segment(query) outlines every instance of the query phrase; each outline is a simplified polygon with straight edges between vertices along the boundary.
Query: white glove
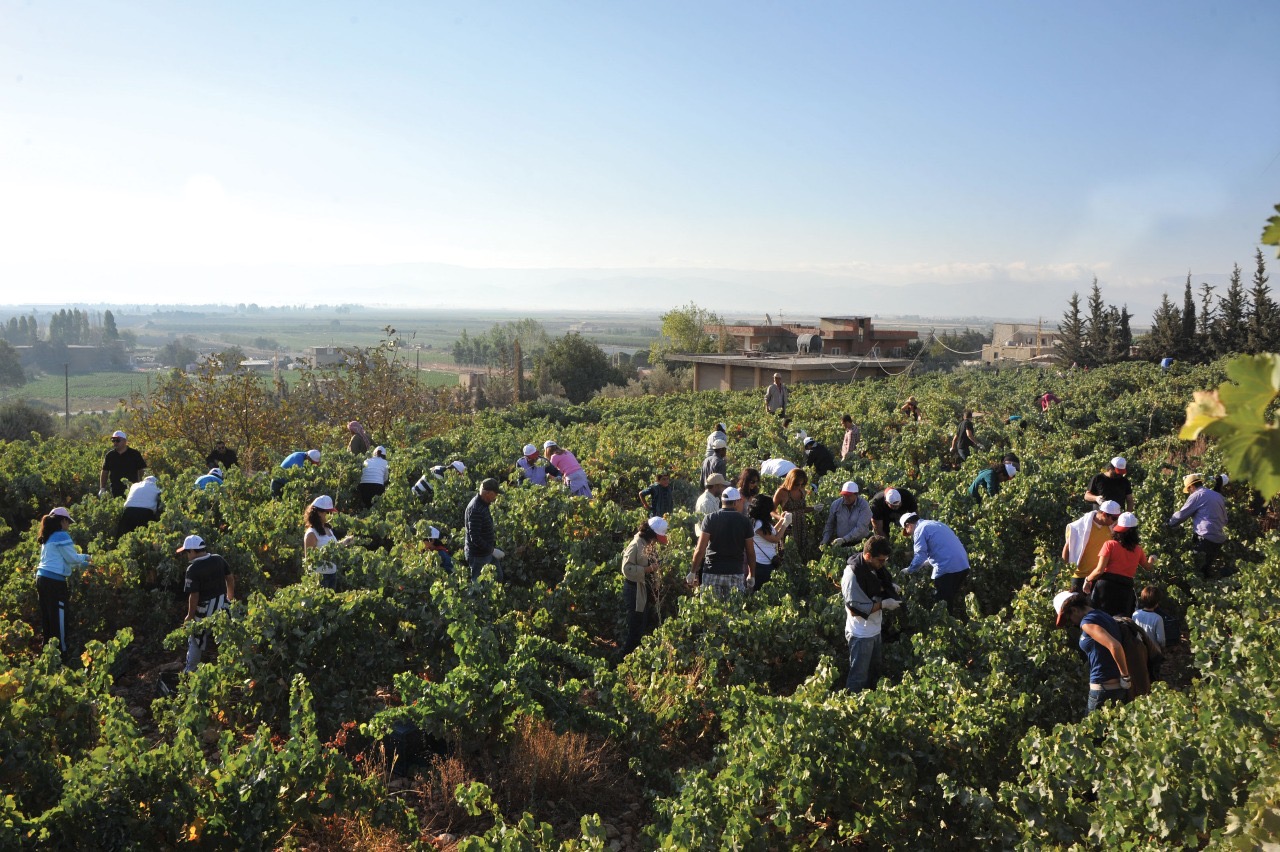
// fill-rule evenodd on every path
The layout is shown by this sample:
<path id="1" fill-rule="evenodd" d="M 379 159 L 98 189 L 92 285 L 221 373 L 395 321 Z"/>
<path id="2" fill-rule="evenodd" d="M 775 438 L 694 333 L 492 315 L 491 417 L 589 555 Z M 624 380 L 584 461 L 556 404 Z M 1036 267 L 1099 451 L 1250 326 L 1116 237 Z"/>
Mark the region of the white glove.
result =
<path id="1" fill-rule="evenodd" d="M 900 607 L 901 603 L 899 600 L 892 598 L 881 600 L 881 609 L 883 610 L 890 611 L 895 610 Z"/>
<path id="2" fill-rule="evenodd" d="M 750 576 L 745 579 L 745 588 L 749 591 L 754 589 L 755 585 L 755 580 L 754 576 Z"/>
<path id="3" fill-rule="evenodd" d="M 1122 689 L 1128 690 L 1131 688 L 1132 684 L 1131 678 L 1123 676 L 1119 678 L 1120 684 Z"/>
<path id="4" fill-rule="evenodd" d="M 697 586 L 699 583 L 699 577 L 693 572 L 691 571 L 687 573 L 685 580 L 687 584 L 691 586 Z"/>
<path id="5" fill-rule="evenodd" d="M 897 584 L 894 584 L 895 595 L 902 595 L 903 591 L 901 586 Z"/>
<path id="6" fill-rule="evenodd" d="M 110 493 L 109 490 L 105 489 L 100 489 L 97 495 L 101 498 L 109 497 Z"/>
<path id="7" fill-rule="evenodd" d="M 492 554 L 495 558 L 500 559 L 505 558 L 505 552 L 497 548 L 493 549 Z"/>

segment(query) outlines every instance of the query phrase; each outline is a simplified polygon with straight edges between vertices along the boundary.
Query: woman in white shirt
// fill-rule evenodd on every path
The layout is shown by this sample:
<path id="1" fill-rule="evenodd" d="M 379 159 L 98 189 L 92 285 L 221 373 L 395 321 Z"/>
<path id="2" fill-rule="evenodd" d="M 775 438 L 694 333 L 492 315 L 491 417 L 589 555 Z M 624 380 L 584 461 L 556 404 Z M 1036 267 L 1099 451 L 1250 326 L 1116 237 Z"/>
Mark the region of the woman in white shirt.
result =
<path id="1" fill-rule="evenodd" d="M 362 504 L 366 508 L 371 507 L 374 498 L 383 494 L 389 481 L 389 466 L 386 456 L 386 449 L 382 446 L 377 446 L 363 463 L 363 469 L 358 489 Z"/>
<path id="2" fill-rule="evenodd" d="M 748 516 L 753 522 L 756 565 L 754 576 L 757 590 L 770 578 L 773 568 L 779 560 L 784 533 L 789 522 L 786 518 L 775 528 L 773 519 L 774 501 L 769 495 L 759 494 L 752 498 L 749 505 Z"/>
<path id="3" fill-rule="evenodd" d="M 322 495 L 314 499 L 307 510 L 304 521 L 306 528 L 303 543 L 304 564 L 309 564 L 311 568 L 319 577 L 320 585 L 325 588 L 336 589 L 336 578 L 337 566 L 332 562 L 320 559 L 315 552 L 331 544 L 346 545 L 352 541 L 352 535 L 338 540 L 328 522 L 329 516 L 336 510 L 331 496 Z"/>

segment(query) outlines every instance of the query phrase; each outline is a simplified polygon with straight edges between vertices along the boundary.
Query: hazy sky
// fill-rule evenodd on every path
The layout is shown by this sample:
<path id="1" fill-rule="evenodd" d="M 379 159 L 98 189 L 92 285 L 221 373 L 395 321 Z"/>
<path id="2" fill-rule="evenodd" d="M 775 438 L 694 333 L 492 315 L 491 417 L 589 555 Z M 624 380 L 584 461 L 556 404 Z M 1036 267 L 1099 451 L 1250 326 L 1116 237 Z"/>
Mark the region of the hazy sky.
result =
<path id="1" fill-rule="evenodd" d="M 1238 260 L 1248 271 L 1262 226 L 1280 197 L 1280 4 L 1271 0 L 1124 2 L 542 2 L 262 3 L 0 2 L 0 274 L 7 301 L 50 300 L 295 303 L 333 301 L 492 306 L 492 302 L 662 309 L 685 295 L 722 312 L 789 307 L 847 314 L 902 302 L 904 312 L 927 314 L 952 304 L 1000 314 L 991 286 L 1025 309 L 1060 316 L 1066 297 L 1097 276 L 1114 300 L 1146 305 L 1187 275 L 1214 280 Z M 424 264 L 500 270 L 509 288 L 486 292 L 485 275 Z M 913 304 L 912 291 L 943 294 L 932 304 Z"/>

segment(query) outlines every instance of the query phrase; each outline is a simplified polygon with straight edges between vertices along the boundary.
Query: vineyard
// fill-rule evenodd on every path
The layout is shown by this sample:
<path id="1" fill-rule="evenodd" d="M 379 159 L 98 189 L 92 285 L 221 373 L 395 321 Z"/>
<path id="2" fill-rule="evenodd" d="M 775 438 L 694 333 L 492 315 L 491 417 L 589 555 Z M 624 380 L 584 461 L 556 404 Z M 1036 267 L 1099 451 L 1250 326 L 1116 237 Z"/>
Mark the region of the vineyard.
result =
<path id="1" fill-rule="evenodd" d="M 1178 440 L 1191 395 L 1225 379 L 1221 363 L 1182 370 L 1132 363 L 1059 375 L 1037 371 L 965 372 L 792 389 L 790 428 L 765 414 L 759 394 L 708 392 L 434 415 L 429 422 L 375 422 L 375 439 L 388 447 L 393 480 L 372 511 L 356 510 L 360 460 L 344 452 L 343 423 L 318 424 L 324 463 L 298 470 L 280 499 L 271 499 L 270 476 L 231 469 L 223 488 L 191 489 L 203 465 L 190 441 L 144 423 L 127 425 L 165 490 L 160 520 L 116 539 L 122 500 L 96 496 L 104 443 L 55 439 L 0 445 L 0 849 L 403 849 L 975 849 L 1256 849 L 1280 836 L 1280 620 L 1280 551 L 1239 481 L 1226 486 L 1230 519 L 1224 562 L 1240 570 L 1227 580 L 1204 581 L 1190 560 L 1187 528 L 1164 526 L 1182 500 L 1182 475 L 1224 470 L 1216 442 Z M 706 436 L 718 420 L 728 425 L 730 475 L 774 456 L 803 462 L 798 428 L 837 449 L 844 412 L 861 425 L 863 455 L 843 472 L 823 478 L 810 502 L 825 509 L 850 477 L 868 494 L 893 483 L 919 495 L 922 513 L 957 530 L 974 565 L 961 618 L 933 605 L 928 577 L 910 576 L 877 688 L 853 695 L 842 691 L 848 659 L 838 584 L 847 551 L 787 548 L 771 580 L 748 597 L 693 596 L 683 582 L 693 549 L 692 511 Z M 1139 580 L 1164 587 L 1167 612 L 1186 628 L 1169 676 L 1147 696 L 1085 716 L 1087 669 L 1065 632 L 1053 629 L 1052 596 L 1071 582 L 1060 556 L 1064 525 L 1085 513 L 1084 486 L 1115 454 L 1128 459 L 1143 543 L 1157 567 Z M 655 597 L 661 623 L 625 659 L 620 553 L 646 515 L 634 496 L 663 468 L 675 473 L 676 504 Z M 72 537 L 94 562 L 72 582 L 75 664 L 40 646 L 34 575 L 38 516 L 61 504 L 72 510 Z M 189 533 L 202 535 L 236 573 L 237 602 L 208 621 L 218 647 L 195 672 L 168 682 L 187 645 L 178 546 Z M 447 572 L 424 541 L 435 525 L 461 563 L 463 509 L 483 477 L 509 483 L 493 507 L 506 582 Z M 556 488 L 518 487 L 512 466 L 524 444 L 551 438 L 576 453 L 597 495 L 589 502 Z M 338 591 L 324 590 L 302 566 L 302 511 L 316 494 L 332 494 L 341 509 L 333 527 L 357 543 L 338 551 Z M 1022 459 L 1021 473 L 979 506 L 966 493 L 977 472 L 1011 450 Z M 962 410 L 975 409 L 981 451 L 956 469 L 947 448 Z M 458 458 L 467 476 L 445 479 L 424 507 L 410 487 L 429 467 Z M 910 560 L 910 542 L 895 531 L 889 569 L 896 575 Z M 908 423 L 897 408 L 913 393 L 926 419 Z M 1048 389 L 1064 400 L 1041 415 L 1033 401 Z M 304 442 L 271 447 L 275 461 Z"/>

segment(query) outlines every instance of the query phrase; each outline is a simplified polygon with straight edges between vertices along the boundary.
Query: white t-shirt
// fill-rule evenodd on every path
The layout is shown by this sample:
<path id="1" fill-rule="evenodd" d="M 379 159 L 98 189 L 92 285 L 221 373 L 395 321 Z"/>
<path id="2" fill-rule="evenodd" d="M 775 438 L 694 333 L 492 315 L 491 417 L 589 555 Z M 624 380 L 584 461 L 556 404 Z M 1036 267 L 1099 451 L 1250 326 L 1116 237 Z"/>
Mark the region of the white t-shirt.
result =
<path id="1" fill-rule="evenodd" d="M 145 508 L 153 511 L 157 509 L 161 490 L 157 484 L 143 480 L 130 486 L 125 503 L 125 508 Z"/>
<path id="2" fill-rule="evenodd" d="M 372 456 L 364 461 L 364 466 L 360 480 L 360 484 L 372 483 L 386 485 L 389 478 L 389 467 L 387 459 L 377 456 Z"/>
<path id="3" fill-rule="evenodd" d="M 777 547 L 776 543 L 766 540 L 762 535 L 763 523 L 757 520 L 754 524 L 755 533 L 754 538 L 755 555 L 757 564 L 772 564 L 777 554 Z"/>
<path id="4" fill-rule="evenodd" d="M 792 470 L 796 468 L 795 464 L 789 460 L 777 458 L 772 458 L 761 463 L 760 468 L 761 475 L 768 475 L 780 477 L 784 477 Z"/>

